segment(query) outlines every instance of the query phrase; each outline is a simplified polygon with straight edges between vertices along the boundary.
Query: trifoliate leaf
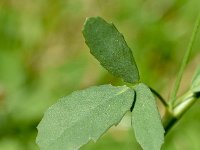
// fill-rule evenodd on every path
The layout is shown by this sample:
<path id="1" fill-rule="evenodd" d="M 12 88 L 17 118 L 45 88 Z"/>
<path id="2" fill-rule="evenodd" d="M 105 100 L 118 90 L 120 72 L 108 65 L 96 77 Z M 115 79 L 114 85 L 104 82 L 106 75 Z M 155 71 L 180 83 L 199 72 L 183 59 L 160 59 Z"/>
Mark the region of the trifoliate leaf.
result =
<path id="1" fill-rule="evenodd" d="M 159 150 L 164 141 L 164 131 L 158 110 L 156 106 L 156 102 L 154 97 L 150 90 L 145 84 L 141 83 L 135 88 L 136 94 L 136 98 L 134 107 L 132 113 L 132 126 L 134 129 L 136 139 L 141 146 L 144 150 Z"/>
<path id="2" fill-rule="evenodd" d="M 96 59 L 100 62 L 102 66 L 108 70 L 109 72 L 118 77 L 123 78 L 125 82 L 133 83 L 139 80 L 139 75 L 137 67 L 131 50 L 128 46 L 123 36 L 116 28 L 113 24 L 110 24 L 106 22 L 106 21 L 99 17 L 93 17 L 87 19 L 84 26 L 83 32 L 84 38 L 85 36 L 86 43 L 90 49 L 91 54 L 95 56 Z"/>
<path id="3" fill-rule="evenodd" d="M 116 87 L 109 85 L 101 85 L 103 86 L 92 87 L 85 90 L 77 91 L 68 96 L 63 98 L 51 107 L 48 109 L 38 127 L 38 131 L 37 142 L 41 150 L 72 150 L 77 149 L 91 140 L 95 141 L 108 129 L 113 125 L 117 125 L 120 121 L 124 115 L 131 107 L 134 100 L 134 91 L 126 86 L 122 86 Z"/>
<path id="4" fill-rule="evenodd" d="M 192 85 L 191 88 L 193 92 L 200 92 L 200 69 L 199 67 L 195 74 L 192 81 Z"/>

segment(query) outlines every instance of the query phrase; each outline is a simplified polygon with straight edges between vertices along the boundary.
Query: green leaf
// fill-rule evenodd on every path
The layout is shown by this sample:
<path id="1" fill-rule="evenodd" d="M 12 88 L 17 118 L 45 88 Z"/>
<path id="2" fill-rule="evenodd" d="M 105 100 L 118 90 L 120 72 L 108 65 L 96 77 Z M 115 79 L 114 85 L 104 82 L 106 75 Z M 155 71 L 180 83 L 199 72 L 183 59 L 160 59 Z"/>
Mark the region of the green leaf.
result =
<path id="1" fill-rule="evenodd" d="M 145 84 L 142 83 L 137 86 L 136 87 L 136 99 L 134 107 L 132 113 L 132 126 L 134 129 L 136 139 L 141 146 L 144 150 L 159 150 L 164 141 L 164 129 L 161 122 L 160 116 L 158 110 L 156 106 L 156 102 L 154 97 L 150 90 Z"/>
<path id="2" fill-rule="evenodd" d="M 101 85 L 103 86 L 92 87 L 85 90 L 73 92 L 72 94 L 68 96 L 63 98 L 58 102 L 48 109 L 38 127 L 38 135 L 36 141 L 41 149 L 42 150 L 63 150 L 67 149 L 70 150 L 77 149 L 91 140 L 95 141 L 108 129 L 113 125 L 117 125 L 120 121 L 124 115 L 131 107 L 134 100 L 134 91 L 126 86 L 122 86 L 116 87 L 109 85 Z"/>
<path id="3" fill-rule="evenodd" d="M 191 88 L 193 92 L 200 92 L 200 68 L 198 68 L 194 76 L 192 81 L 192 85 Z"/>
<path id="4" fill-rule="evenodd" d="M 118 77 L 123 78 L 125 82 L 133 83 L 139 80 L 139 73 L 131 50 L 128 46 L 123 36 L 116 28 L 113 24 L 110 24 L 106 22 L 106 21 L 99 17 L 92 17 L 87 19 L 84 26 L 83 32 L 84 38 L 85 36 L 86 43 L 90 49 L 91 54 L 95 56 L 96 59 L 100 62 L 102 66 L 108 70 L 109 72 Z"/>

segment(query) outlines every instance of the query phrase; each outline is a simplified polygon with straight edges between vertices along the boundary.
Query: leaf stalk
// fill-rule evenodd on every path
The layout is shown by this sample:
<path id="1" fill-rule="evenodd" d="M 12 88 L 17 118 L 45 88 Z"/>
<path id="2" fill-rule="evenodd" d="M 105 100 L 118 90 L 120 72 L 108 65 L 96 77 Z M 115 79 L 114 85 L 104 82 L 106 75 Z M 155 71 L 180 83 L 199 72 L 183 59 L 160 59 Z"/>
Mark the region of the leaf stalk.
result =
<path id="1" fill-rule="evenodd" d="M 153 88 L 149 87 L 152 93 L 156 96 L 157 96 L 161 103 L 167 108 L 170 106 L 168 104 L 163 97 L 155 90 Z"/>

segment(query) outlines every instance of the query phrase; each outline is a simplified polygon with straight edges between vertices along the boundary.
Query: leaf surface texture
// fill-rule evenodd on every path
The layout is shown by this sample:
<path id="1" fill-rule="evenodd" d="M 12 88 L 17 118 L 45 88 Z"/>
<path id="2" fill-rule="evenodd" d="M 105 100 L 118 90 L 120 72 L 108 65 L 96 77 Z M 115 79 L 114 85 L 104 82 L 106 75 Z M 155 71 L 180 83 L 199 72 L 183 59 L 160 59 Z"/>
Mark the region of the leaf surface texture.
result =
<path id="1" fill-rule="evenodd" d="M 162 125 L 160 117 L 156 104 L 155 98 L 150 90 L 145 84 L 141 83 L 137 85 L 135 89 L 136 93 L 136 99 L 134 107 L 132 113 L 132 126 L 134 130 L 136 139 L 141 146 L 144 150 L 160 150 L 162 143 L 163 145 L 164 139 L 164 129 Z"/>
<path id="2" fill-rule="evenodd" d="M 139 73 L 131 50 L 128 46 L 123 36 L 116 28 L 113 24 L 110 24 L 106 22 L 106 21 L 99 17 L 91 17 L 86 20 L 83 31 L 83 34 L 85 38 L 86 44 L 89 46 L 91 54 L 101 63 L 101 65 L 114 75 L 121 78 L 125 81 L 131 83 L 133 83 L 139 80 Z"/>
<path id="3" fill-rule="evenodd" d="M 101 86 L 96 86 L 83 90 L 74 92 L 70 95 L 61 99 L 58 102 L 48 109 L 38 127 L 38 131 L 37 142 L 41 150 L 72 150 L 77 149 L 91 140 L 95 141 L 108 129 L 112 126 L 118 124 L 124 115 L 131 107 L 134 100 L 134 91 L 126 86 L 120 86 L 116 87 L 109 85 L 103 85 Z"/>

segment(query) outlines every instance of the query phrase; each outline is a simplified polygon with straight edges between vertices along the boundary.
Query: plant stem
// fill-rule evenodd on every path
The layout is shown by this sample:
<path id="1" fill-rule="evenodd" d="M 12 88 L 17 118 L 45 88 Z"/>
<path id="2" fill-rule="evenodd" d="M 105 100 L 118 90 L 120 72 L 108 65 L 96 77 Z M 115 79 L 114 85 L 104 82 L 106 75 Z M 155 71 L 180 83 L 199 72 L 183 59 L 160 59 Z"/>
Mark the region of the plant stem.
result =
<path id="1" fill-rule="evenodd" d="M 165 107 L 168 107 L 169 106 L 167 102 L 165 100 L 157 91 L 150 87 L 149 87 L 152 93 L 158 97 L 158 98 Z"/>
<path id="2" fill-rule="evenodd" d="M 168 109 L 167 108 L 164 116 L 162 119 L 162 123 L 165 130 L 165 135 L 167 135 L 167 134 L 174 124 L 176 123 L 177 119 L 174 115 L 173 112 L 172 112 Z"/>
<path id="3" fill-rule="evenodd" d="M 172 108 L 174 108 L 181 104 L 182 103 L 184 102 L 182 101 L 188 101 L 186 100 L 192 98 L 194 95 L 194 93 L 190 91 L 189 91 L 187 92 L 182 96 L 180 98 L 176 99 L 176 103 L 174 103 L 174 107 Z M 184 99 L 185 98 L 187 97 L 187 99 Z"/>
<path id="4" fill-rule="evenodd" d="M 175 116 L 178 118 L 180 118 L 192 105 L 196 102 L 199 97 L 199 95 L 195 93 L 193 93 L 193 96 L 186 97 L 184 101 L 183 99 L 183 102 L 179 104 L 179 105 L 175 107 L 173 111 Z"/>
<path id="5" fill-rule="evenodd" d="M 200 97 L 200 92 L 194 93 L 190 91 L 188 92 L 178 100 L 181 102 L 175 107 L 174 106 L 173 110 L 169 109 L 166 109 L 166 112 L 162 120 L 164 128 L 165 128 L 165 136 L 174 125 L 187 111 Z"/>
<path id="6" fill-rule="evenodd" d="M 175 83 L 174 90 L 173 88 L 172 93 L 170 99 L 170 107 L 173 107 L 173 105 L 176 99 L 177 94 L 181 81 L 183 74 L 184 71 L 189 59 L 189 57 L 191 53 L 193 46 L 197 33 L 198 29 L 200 25 L 200 14 L 197 19 L 196 23 L 193 30 L 192 36 L 189 43 L 187 50 L 184 56 L 183 60 L 181 64 L 180 69 L 178 73 L 178 75 Z"/>

